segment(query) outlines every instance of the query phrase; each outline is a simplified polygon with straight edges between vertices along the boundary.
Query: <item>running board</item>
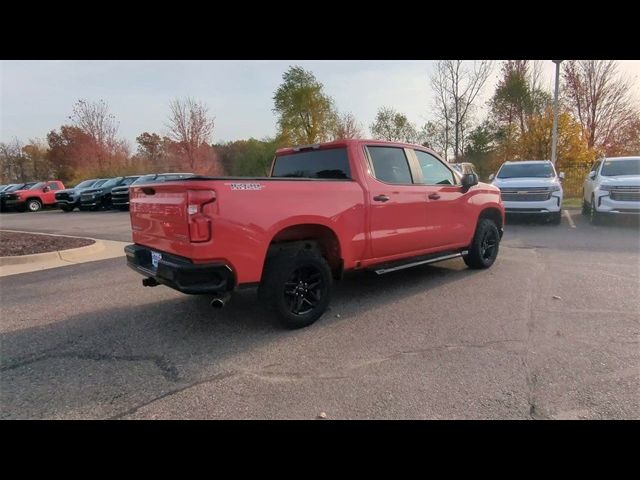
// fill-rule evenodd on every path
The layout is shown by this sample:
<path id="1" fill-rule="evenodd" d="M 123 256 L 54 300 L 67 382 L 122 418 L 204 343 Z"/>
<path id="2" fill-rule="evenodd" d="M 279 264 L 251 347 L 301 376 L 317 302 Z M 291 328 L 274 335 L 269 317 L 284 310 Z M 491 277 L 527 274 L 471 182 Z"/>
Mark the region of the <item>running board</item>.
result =
<path id="1" fill-rule="evenodd" d="M 381 268 L 374 270 L 376 274 L 380 275 L 395 271 L 413 267 L 421 265 L 428 264 L 451 259 L 461 257 L 468 254 L 467 250 L 460 252 L 431 258 L 427 259 L 385 268 Z"/>

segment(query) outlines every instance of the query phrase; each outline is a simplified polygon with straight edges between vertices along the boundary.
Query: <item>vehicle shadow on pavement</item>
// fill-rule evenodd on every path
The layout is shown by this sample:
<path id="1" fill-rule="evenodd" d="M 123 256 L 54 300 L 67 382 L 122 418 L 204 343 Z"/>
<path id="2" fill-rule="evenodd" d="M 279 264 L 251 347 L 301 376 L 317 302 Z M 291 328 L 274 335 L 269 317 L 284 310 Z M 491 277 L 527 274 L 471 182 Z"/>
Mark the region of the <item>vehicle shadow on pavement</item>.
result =
<path id="1" fill-rule="evenodd" d="M 155 302 L 142 301 L 130 306 L 116 306 L 78 315 L 71 314 L 73 306 L 69 305 L 69 316 L 44 325 L 11 331 L 0 335 L 3 353 L 0 368 L 0 418 L 117 418 L 131 414 L 141 407 L 169 394 L 246 369 L 261 369 L 260 365 L 235 364 L 241 353 L 243 358 L 257 356 L 266 349 L 283 348 L 294 338 L 311 338 L 346 321 L 356 312 L 374 311 L 382 306 L 479 273 L 469 269 L 458 259 L 439 266 L 422 266 L 381 276 L 360 272 L 349 275 L 334 288 L 333 307 L 315 324 L 305 329 L 290 331 L 283 329 L 258 301 L 254 291 L 239 291 L 224 310 L 214 310 L 209 306 L 210 298 L 203 296 L 179 296 Z M 130 288 L 141 288 L 137 281 Z"/>

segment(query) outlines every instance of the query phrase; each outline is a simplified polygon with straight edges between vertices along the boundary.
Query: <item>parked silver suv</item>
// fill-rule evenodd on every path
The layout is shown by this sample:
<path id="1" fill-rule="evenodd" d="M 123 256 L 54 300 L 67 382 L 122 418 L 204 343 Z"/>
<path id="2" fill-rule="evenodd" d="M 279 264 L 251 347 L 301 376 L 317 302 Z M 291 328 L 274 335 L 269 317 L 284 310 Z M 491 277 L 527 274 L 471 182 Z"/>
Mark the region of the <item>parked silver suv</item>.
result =
<path id="1" fill-rule="evenodd" d="M 583 196 L 582 213 L 589 216 L 591 223 L 596 223 L 605 215 L 640 215 L 640 156 L 633 157 L 610 157 L 597 160 L 592 167 L 584 182 L 583 189 Z"/>
<path id="2" fill-rule="evenodd" d="M 491 174 L 489 180 L 501 190 L 501 195 L 507 214 L 541 215 L 551 219 L 552 223 L 557 225 L 561 224 L 561 208 L 563 197 L 563 191 L 561 181 L 564 177 L 563 173 L 557 174 L 553 164 L 547 160 L 533 160 L 531 161 L 508 161 L 503 164 L 496 175 Z"/>

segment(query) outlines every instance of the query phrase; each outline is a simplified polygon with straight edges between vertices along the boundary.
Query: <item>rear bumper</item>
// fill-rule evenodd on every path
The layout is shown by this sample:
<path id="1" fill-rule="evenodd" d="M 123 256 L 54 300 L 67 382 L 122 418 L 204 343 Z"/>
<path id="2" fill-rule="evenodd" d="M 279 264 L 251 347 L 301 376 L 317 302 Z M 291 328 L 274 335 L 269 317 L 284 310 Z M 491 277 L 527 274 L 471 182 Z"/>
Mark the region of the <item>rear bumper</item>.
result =
<path id="1" fill-rule="evenodd" d="M 145 277 L 153 279 L 159 284 L 165 285 L 186 294 L 211 294 L 222 293 L 232 290 L 235 286 L 235 278 L 233 272 L 227 265 L 222 263 L 196 264 L 185 258 L 162 252 L 162 257 L 159 261 L 156 269 L 152 266 L 151 255 L 152 249 L 140 245 L 132 244 L 125 247 L 127 265 Z"/>

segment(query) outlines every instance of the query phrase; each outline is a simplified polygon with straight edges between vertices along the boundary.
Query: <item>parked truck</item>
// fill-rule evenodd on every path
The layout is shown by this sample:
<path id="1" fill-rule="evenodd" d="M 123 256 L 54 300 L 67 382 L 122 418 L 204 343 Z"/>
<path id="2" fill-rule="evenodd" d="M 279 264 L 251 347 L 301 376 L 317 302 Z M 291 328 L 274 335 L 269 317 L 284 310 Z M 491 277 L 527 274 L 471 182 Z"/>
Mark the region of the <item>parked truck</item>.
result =
<path id="1" fill-rule="evenodd" d="M 55 192 L 65 188 L 63 183 L 58 180 L 50 180 L 52 181 L 39 182 L 26 185 L 20 189 L 14 190 L 4 195 L 3 199 L 5 208 L 11 209 L 12 208 L 21 211 L 37 212 L 46 207 L 56 207 Z"/>
<path id="2" fill-rule="evenodd" d="M 498 188 L 479 182 L 476 174 L 459 174 L 431 150 L 417 145 L 363 140 L 343 140 L 334 142 L 277 150 L 269 177 L 249 178 L 244 177 L 224 178 L 198 176 L 159 184 L 135 185 L 130 188 L 130 216 L 134 244 L 124 247 L 128 265 L 144 276 L 143 286 L 166 285 L 187 294 L 213 294 L 212 306 L 222 307 L 235 289 L 257 285 L 259 298 L 278 313 L 286 327 L 297 328 L 311 324 L 323 314 L 329 305 L 332 283 L 346 272 L 367 269 L 382 274 L 409 267 L 461 257 L 471 269 L 490 268 L 497 256 L 504 223 L 504 210 Z"/>

